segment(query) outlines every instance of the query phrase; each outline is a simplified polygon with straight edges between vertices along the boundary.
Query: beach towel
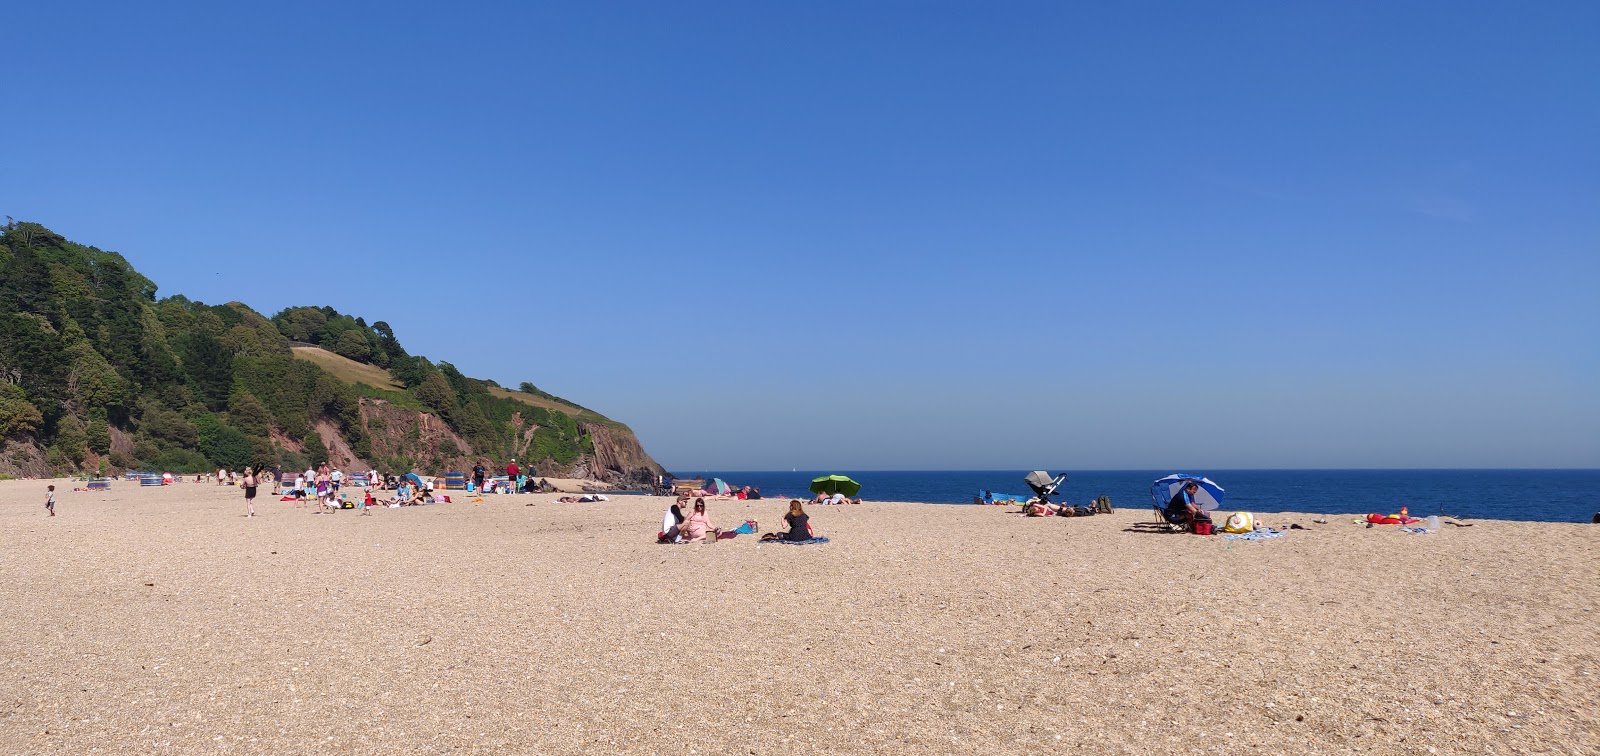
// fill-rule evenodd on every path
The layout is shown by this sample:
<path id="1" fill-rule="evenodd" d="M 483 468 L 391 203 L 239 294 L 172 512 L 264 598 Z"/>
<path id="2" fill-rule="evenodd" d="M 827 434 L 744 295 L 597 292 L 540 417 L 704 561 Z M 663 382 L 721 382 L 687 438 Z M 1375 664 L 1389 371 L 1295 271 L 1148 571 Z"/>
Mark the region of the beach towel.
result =
<path id="1" fill-rule="evenodd" d="M 1402 527 L 1397 529 L 1399 532 L 1420 534 L 1425 534 L 1435 532 L 1422 527 Z"/>
<path id="2" fill-rule="evenodd" d="M 809 545 L 815 545 L 829 543 L 829 538 L 825 537 L 816 537 L 808 540 L 800 541 L 792 541 L 779 539 L 762 541 L 761 544 Z"/>
<path id="3" fill-rule="evenodd" d="M 296 497 L 292 496 L 285 496 L 280 498 L 280 501 L 297 501 Z"/>
<path id="4" fill-rule="evenodd" d="M 1245 540 L 1254 541 L 1265 540 L 1284 537 L 1287 533 L 1269 528 L 1262 528 L 1252 532 L 1240 534 L 1232 534 L 1224 535 L 1224 538 L 1230 540 Z"/>
<path id="5" fill-rule="evenodd" d="M 724 540 L 731 539 L 741 534 L 752 534 L 758 532 L 758 525 L 756 521 L 748 519 L 736 528 L 721 531 L 716 537 L 716 540 Z"/>

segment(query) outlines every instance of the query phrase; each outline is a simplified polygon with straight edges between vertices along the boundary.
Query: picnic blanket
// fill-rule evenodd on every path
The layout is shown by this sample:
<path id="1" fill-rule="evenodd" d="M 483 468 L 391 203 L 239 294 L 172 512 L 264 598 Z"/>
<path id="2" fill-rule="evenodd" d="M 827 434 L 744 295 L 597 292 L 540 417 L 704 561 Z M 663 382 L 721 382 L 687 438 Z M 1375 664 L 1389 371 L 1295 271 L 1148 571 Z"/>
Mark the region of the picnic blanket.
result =
<path id="1" fill-rule="evenodd" d="M 800 541 L 792 541 L 780 539 L 762 541 L 763 544 L 809 545 L 829 543 L 829 538 L 825 537 L 816 537 L 811 539 Z"/>
<path id="2" fill-rule="evenodd" d="M 1265 540 L 1284 537 L 1287 533 L 1271 528 L 1261 528 L 1251 532 L 1239 534 L 1230 534 L 1224 535 L 1224 538 L 1230 540 L 1245 540 L 1254 541 Z"/>

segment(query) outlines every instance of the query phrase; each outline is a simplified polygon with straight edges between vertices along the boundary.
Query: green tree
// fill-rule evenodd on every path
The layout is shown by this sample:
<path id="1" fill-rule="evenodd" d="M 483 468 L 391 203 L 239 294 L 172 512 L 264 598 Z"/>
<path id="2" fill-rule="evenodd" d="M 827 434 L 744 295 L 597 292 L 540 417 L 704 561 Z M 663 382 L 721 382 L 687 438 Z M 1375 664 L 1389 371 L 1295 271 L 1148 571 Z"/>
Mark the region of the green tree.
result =
<path id="1" fill-rule="evenodd" d="M 233 357 L 224 348 L 218 339 L 209 333 L 202 331 L 189 334 L 185 341 L 184 360 L 184 369 L 196 387 L 200 397 L 210 409 L 220 410 L 225 408 L 233 383 Z"/>
<path id="2" fill-rule="evenodd" d="M 65 459 L 75 470 L 88 454 L 88 440 L 86 430 L 82 422 L 74 415 L 68 414 L 63 416 L 57 426 L 55 440 L 52 446 L 59 450 Z"/>
<path id="3" fill-rule="evenodd" d="M 415 391 L 417 399 L 430 408 L 439 412 L 448 414 L 455 409 L 456 401 L 456 395 L 443 375 L 437 371 L 430 371 Z"/>
<path id="4" fill-rule="evenodd" d="M 304 443 L 304 455 L 307 459 L 308 463 L 313 465 L 329 461 L 329 453 L 319 434 L 314 431 L 307 433 Z"/>
<path id="5" fill-rule="evenodd" d="M 95 452 L 103 455 L 110 452 L 111 440 L 106 410 L 96 406 L 89 411 L 89 420 L 86 430 L 86 438 L 88 447 Z"/>
<path id="6" fill-rule="evenodd" d="M 0 383 L 0 438 L 17 434 L 31 433 L 43 424 L 43 417 L 38 408 L 28 401 L 26 393 L 22 387 L 8 383 Z"/>
<path id="7" fill-rule="evenodd" d="M 237 429 L 223 423 L 212 415 L 204 415 L 196 423 L 199 433 L 198 449 L 210 463 L 232 470 L 240 469 L 251 463 L 252 448 L 248 437 Z"/>
<path id="8" fill-rule="evenodd" d="M 340 334 L 333 346 L 333 351 L 340 355 L 353 360 L 364 362 L 368 361 L 371 355 L 370 346 L 366 337 L 362 332 L 355 330 L 347 330 Z"/>
<path id="9" fill-rule="evenodd" d="M 251 437 L 264 438 L 270 433 L 271 415 L 261 401 L 244 389 L 235 389 L 229 400 L 229 423 Z"/>

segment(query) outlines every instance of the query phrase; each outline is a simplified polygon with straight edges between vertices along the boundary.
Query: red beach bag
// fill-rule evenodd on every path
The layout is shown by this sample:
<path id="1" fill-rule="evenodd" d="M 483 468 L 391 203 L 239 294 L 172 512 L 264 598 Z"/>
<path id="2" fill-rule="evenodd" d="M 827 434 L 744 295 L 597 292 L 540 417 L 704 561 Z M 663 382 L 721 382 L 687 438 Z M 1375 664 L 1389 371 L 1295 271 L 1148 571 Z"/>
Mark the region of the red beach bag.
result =
<path id="1" fill-rule="evenodd" d="M 1212 535 L 1213 531 L 1213 523 L 1209 521 L 1197 521 L 1193 523 L 1193 533 L 1197 535 Z"/>

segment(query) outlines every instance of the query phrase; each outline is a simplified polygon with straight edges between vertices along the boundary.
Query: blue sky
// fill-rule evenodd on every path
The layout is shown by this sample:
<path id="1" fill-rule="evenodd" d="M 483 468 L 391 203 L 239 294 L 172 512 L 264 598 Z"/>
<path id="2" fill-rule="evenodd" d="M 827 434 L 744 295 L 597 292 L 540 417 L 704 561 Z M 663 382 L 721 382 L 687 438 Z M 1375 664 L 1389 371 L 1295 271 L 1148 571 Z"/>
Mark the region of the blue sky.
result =
<path id="1" fill-rule="evenodd" d="M 662 463 L 680 469 L 1447 467 L 1600 467 L 1600 45 L 1600 6 L 1592 3 L 835 3 L 89 4 L 31 3 L 6 13 L 0 211 L 125 255 L 169 294 L 246 303 L 265 313 L 312 303 L 391 323 L 409 350 L 511 386 L 526 380 L 631 424 Z"/>

